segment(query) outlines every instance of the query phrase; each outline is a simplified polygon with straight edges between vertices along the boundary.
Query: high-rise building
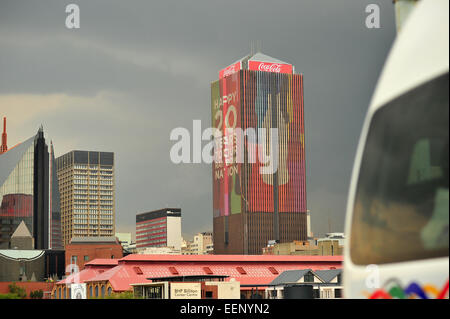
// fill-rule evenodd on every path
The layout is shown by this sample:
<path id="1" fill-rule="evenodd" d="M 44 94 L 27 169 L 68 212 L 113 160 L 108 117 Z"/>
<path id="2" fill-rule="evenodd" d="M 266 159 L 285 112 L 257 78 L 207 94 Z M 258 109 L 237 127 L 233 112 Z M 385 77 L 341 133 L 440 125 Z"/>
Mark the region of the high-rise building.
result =
<path id="1" fill-rule="evenodd" d="M 307 239 L 307 221 L 303 90 L 303 75 L 294 73 L 293 65 L 259 53 L 245 57 L 219 72 L 219 79 L 211 84 L 211 93 L 212 127 L 222 134 L 215 137 L 215 148 L 213 166 L 213 214 L 214 254 L 260 254 L 269 241 L 280 242 L 288 242 Z"/>
<path id="2" fill-rule="evenodd" d="M 34 249 L 62 249 L 61 237 L 59 195 L 57 179 L 53 169 L 54 165 L 53 145 L 49 148 L 45 140 L 42 126 L 36 135 L 17 145 L 8 149 L 6 137 L 6 119 L 4 119 L 4 131 L 2 135 L 2 144 L 0 156 L 0 248 L 10 248 L 10 237 L 22 221 L 30 231 L 34 239 Z"/>
<path id="3" fill-rule="evenodd" d="M 114 236 L 115 232 L 115 186 L 114 163 L 114 153 L 110 152 L 86 151 L 75 150 L 56 158 L 56 169 L 58 177 L 61 206 L 61 216 L 63 243 L 67 245 L 73 237 L 83 237 Z"/>
<path id="4" fill-rule="evenodd" d="M 182 235 L 181 234 L 181 208 L 166 208 L 163 209 L 142 213 L 136 215 L 136 248 L 138 249 L 154 247 L 170 247 L 177 251 L 181 250 Z"/>

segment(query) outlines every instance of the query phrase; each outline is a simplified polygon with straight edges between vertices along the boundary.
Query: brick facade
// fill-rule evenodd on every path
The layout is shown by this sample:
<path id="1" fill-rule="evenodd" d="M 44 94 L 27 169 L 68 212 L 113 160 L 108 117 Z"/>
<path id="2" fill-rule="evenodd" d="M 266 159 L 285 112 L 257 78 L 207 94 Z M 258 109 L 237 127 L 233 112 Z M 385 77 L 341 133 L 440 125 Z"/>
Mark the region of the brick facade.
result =
<path id="1" fill-rule="evenodd" d="M 66 274 L 68 274 L 67 269 L 68 266 L 73 263 L 77 265 L 80 271 L 84 269 L 84 264 L 95 259 L 119 259 L 123 257 L 123 249 L 119 242 L 115 243 L 71 243 L 66 246 L 65 264 L 66 266 Z"/>

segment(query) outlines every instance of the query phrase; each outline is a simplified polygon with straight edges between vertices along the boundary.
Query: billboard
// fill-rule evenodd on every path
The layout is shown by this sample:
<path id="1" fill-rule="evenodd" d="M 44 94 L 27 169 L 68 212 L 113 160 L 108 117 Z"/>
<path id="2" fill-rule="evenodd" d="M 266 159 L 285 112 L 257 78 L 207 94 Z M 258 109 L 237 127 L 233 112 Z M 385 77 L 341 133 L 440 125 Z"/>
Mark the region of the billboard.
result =
<path id="1" fill-rule="evenodd" d="M 251 128 L 260 129 L 270 132 L 270 128 L 276 129 L 278 136 L 277 146 L 278 150 L 278 160 L 276 172 L 272 174 L 261 174 L 261 168 L 267 165 L 261 162 L 259 156 L 254 163 L 246 162 L 245 167 L 244 198 L 247 212 L 274 212 L 276 207 L 279 212 L 306 212 L 306 189 L 303 96 L 303 75 L 281 74 L 266 72 L 243 71 L 243 78 L 245 94 L 243 112 L 243 129 Z M 258 136 L 256 140 L 247 139 L 245 149 L 270 149 L 267 137 L 264 141 Z"/>
<path id="2" fill-rule="evenodd" d="M 213 168 L 213 201 L 214 217 L 241 213 L 244 208 L 246 212 L 306 212 L 305 136 L 304 131 L 303 76 L 292 74 L 292 65 L 279 65 L 279 72 L 244 70 L 225 76 L 211 85 L 212 124 L 223 136 L 216 138 Z M 271 129 L 275 129 L 278 135 L 276 144 L 278 159 L 275 172 L 262 173 L 262 168 L 266 168 L 269 164 L 261 160 L 259 153 L 270 152 Z M 251 128 L 257 133 L 253 137 L 247 135 L 243 140 L 244 161 L 236 163 L 237 143 L 236 128 L 244 132 Z M 266 135 L 261 137 L 258 131 L 264 131 Z M 231 129 L 231 135 L 226 129 Z"/>
<path id="3" fill-rule="evenodd" d="M 214 157 L 213 166 L 213 202 L 214 216 L 226 216 L 241 212 L 240 170 L 240 164 L 236 160 L 236 129 L 241 128 L 241 117 L 240 72 L 236 72 L 219 80 L 212 84 L 212 127 L 216 129 L 219 135 L 215 137 Z"/>

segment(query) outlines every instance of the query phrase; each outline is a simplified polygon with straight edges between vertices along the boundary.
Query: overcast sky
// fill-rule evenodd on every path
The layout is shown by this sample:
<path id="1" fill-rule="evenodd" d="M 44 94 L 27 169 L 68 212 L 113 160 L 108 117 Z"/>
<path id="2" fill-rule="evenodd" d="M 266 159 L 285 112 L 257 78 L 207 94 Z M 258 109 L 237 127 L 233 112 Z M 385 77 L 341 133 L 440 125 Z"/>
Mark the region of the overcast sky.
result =
<path id="1" fill-rule="evenodd" d="M 294 64 L 296 71 L 304 75 L 308 207 L 311 211 L 313 232 L 318 236 L 328 232 L 331 220 L 331 231 L 343 231 L 347 195 L 354 155 L 363 121 L 380 70 L 395 36 L 394 6 L 391 0 L 288 0 L 266 1 L 259 0 L 133 1 L 36 1 L 0 0 L 0 116 L 7 116 L 9 147 L 33 135 L 42 123 L 47 137 L 53 140 L 57 157 L 73 149 L 113 151 L 116 157 L 116 230 L 134 232 L 136 213 L 169 206 L 182 207 L 184 236 L 190 237 L 196 232 L 212 230 L 212 179 L 210 166 L 205 164 L 172 164 L 168 154 L 173 143 L 169 139 L 169 132 L 176 127 L 185 127 L 192 131 L 192 120 L 201 119 L 203 127 L 210 126 L 210 82 L 217 79 L 219 69 L 250 53 L 250 41 L 261 41 L 263 53 Z M 81 29 L 66 29 L 65 5 L 75 3 L 80 6 Z M 370 3 L 380 4 L 381 29 L 367 29 L 365 8 Z"/>

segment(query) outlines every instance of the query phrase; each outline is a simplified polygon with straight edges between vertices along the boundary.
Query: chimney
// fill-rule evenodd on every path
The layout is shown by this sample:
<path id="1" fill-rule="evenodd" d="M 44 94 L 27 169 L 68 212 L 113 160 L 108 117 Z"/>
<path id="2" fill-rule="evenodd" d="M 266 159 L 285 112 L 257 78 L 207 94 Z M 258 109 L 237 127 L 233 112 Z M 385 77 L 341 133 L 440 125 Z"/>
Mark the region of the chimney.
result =
<path id="1" fill-rule="evenodd" d="M 6 124 L 6 117 L 4 117 L 3 120 L 3 128 L 2 139 L 2 143 L 0 149 L 0 154 L 2 154 L 6 152 L 8 150 L 7 145 L 7 141 Z"/>

